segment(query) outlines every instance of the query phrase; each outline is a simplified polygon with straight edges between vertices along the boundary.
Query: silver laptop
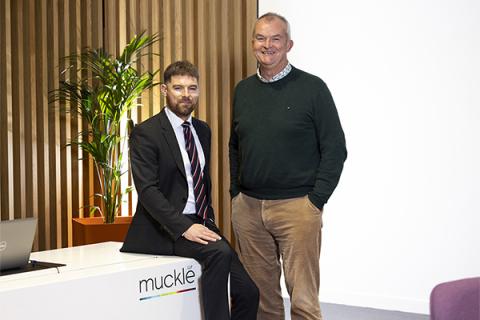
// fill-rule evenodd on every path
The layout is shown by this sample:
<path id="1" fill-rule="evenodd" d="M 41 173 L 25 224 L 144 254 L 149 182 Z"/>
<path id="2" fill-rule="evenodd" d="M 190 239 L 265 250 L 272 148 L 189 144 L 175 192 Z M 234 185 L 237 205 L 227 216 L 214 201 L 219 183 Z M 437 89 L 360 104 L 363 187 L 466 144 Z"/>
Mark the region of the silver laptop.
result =
<path id="1" fill-rule="evenodd" d="M 20 219 L 4 221 L 0 221 L 0 271 L 9 269 L 22 268 L 28 264 L 31 251 L 37 223 L 37 218 L 27 218 L 25 219 Z"/>

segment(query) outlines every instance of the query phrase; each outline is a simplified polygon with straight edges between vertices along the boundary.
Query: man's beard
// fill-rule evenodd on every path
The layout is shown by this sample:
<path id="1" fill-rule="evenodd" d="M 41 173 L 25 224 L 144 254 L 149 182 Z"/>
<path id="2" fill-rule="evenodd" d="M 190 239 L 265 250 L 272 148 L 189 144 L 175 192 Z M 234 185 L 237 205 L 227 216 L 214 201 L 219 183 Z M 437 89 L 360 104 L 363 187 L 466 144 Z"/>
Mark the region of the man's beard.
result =
<path id="1" fill-rule="evenodd" d="M 198 100 L 196 101 L 193 99 L 183 99 L 180 101 L 176 103 L 174 103 L 167 98 L 167 104 L 171 110 L 173 112 L 178 116 L 188 117 L 196 108 L 198 104 Z"/>

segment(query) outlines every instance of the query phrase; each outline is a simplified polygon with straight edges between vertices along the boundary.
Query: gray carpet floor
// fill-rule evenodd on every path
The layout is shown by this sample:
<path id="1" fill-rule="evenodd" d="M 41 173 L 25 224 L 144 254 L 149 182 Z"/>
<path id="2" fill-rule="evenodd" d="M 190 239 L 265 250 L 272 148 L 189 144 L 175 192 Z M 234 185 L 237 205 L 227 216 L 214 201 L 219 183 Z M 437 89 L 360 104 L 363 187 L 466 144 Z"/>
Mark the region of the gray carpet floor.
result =
<path id="1" fill-rule="evenodd" d="M 422 314 L 416 314 L 403 312 L 382 310 L 376 309 L 350 306 L 326 303 L 322 303 L 321 306 L 324 320 L 429 320 L 429 316 Z M 289 311 L 290 313 L 290 307 L 289 302 L 285 302 L 286 320 L 290 320 Z"/>

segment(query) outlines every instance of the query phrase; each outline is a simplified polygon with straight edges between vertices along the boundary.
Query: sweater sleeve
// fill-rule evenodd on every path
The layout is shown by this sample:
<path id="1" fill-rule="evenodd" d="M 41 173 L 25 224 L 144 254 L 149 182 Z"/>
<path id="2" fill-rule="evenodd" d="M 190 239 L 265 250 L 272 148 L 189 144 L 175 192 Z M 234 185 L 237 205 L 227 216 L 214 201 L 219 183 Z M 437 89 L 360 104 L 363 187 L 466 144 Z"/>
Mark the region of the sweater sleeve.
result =
<path id="1" fill-rule="evenodd" d="M 314 188 L 309 194 L 309 199 L 319 208 L 323 208 L 323 205 L 326 203 L 338 184 L 343 168 L 344 161 L 346 160 L 347 154 L 345 139 L 336 107 L 330 92 L 326 85 L 322 80 L 313 108 L 316 133 L 321 159 L 316 171 L 316 178 Z"/>
<path id="2" fill-rule="evenodd" d="M 232 116 L 231 129 L 229 144 L 229 152 L 230 174 L 230 194 L 232 199 L 239 194 L 239 151 L 238 138 L 237 134 L 235 130 L 234 122 L 235 118 L 235 112 L 236 90 L 235 90 L 233 102 Z"/>

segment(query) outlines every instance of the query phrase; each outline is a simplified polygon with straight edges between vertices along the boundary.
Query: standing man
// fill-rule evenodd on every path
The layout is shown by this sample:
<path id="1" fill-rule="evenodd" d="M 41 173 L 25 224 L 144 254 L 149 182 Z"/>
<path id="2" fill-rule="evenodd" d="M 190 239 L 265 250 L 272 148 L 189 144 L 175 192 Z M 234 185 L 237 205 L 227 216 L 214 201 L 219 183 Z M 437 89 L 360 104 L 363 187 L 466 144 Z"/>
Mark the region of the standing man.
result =
<path id="1" fill-rule="evenodd" d="M 256 20 L 252 42 L 253 52 L 258 62 L 257 74 L 249 77 L 238 84 L 234 93 L 232 128 L 230 143 L 231 194 L 232 198 L 232 220 L 241 258 L 248 272 L 260 290 L 260 305 L 257 320 L 284 320 L 283 300 L 279 281 L 281 274 L 281 257 L 287 289 L 291 300 L 291 319 L 322 319 L 319 302 L 319 264 L 323 207 L 333 192 L 339 180 L 346 157 L 345 139 L 334 102 L 326 85 L 321 79 L 296 68 L 289 63 L 287 55 L 293 45 L 288 21 L 276 13 L 267 13 Z"/>
<path id="2" fill-rule="evenodd" d="M 158 114 L 135 127 L 130 136 L 131 167 L 135 186 L 138 193 L 138 206 L 121 251 L 163 255 L 174 255 L 193 258 L 202 265 L 201 288 L 201 297 L 205 320 L 221 320 L 232 319 L 243 320 L 256 319 L 258 304 L 258 290 L 244 269 L 238 257 L 225 238 L 219 236 L 220 232 L 214 222 L 214 214 L 211 205 L 211 185 L 209 170 L 211 132 L 207 124 L 190 116 L 198 104 L 199 98 L 198 69 L 188 61 L 179 61 L 168 66 L 164 73 L 164 83 L 161 87 L 162 94 L 166 97 L 167 106 Z M 230 282 L 231 301 L 227 290 L 229 274 Z M 230 301 L 232 306 L 230 315 L 229 307 Z"/>

